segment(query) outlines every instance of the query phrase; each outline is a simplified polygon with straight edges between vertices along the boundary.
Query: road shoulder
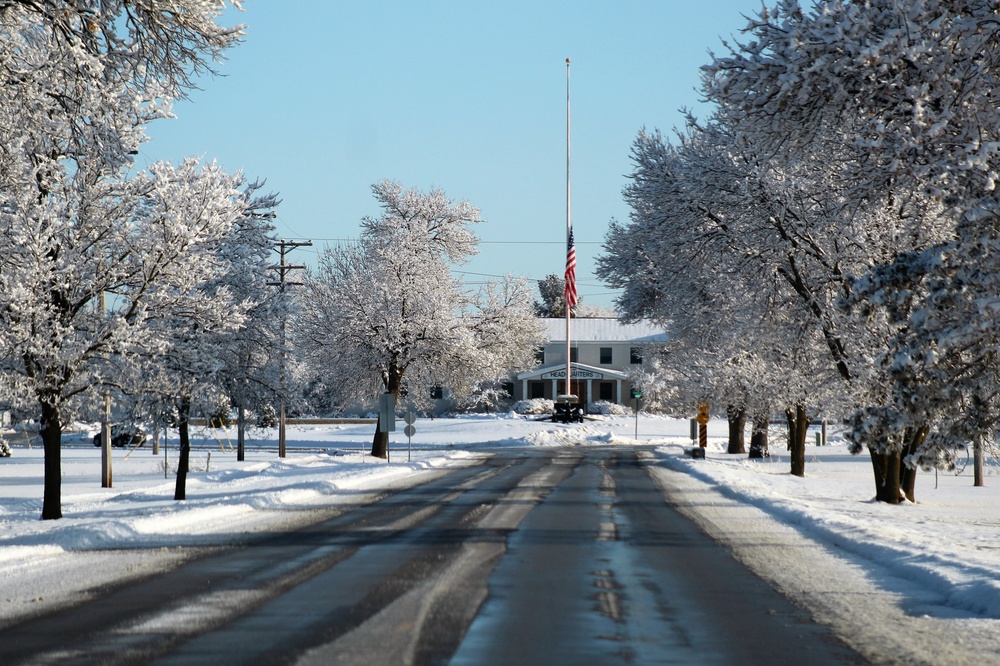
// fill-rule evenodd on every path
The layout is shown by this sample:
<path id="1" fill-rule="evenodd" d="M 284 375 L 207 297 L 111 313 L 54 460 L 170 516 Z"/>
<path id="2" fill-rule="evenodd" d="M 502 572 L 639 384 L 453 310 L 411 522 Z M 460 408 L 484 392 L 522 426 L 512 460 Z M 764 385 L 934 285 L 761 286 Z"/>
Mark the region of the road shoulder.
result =
<path id="1" fill-rule="evenodd" d="M 861 560 L 835 548 L 806 536 L 793 526 L 777 521 L 759 508 L 742 503 L 713 486 L 679 470 L 664 466 L 648 453 L 642 455 L 651 475 L 667 500 L 695 522 L 712 538 L 730 548 L 736 558 L 813 616 L 816 621 L 828 626 L 851 648 L 876 663 L 940 666 L 974 663 L 1000 665 L 1000 640 L 992 623 L 912 616 L 902 610 L 900 595 L 880 588 L 876 583 L 885 574 L 871 570 L 877 564 Z M 893 662 L 886 662 L 886 655 L 894 655 Z"/>

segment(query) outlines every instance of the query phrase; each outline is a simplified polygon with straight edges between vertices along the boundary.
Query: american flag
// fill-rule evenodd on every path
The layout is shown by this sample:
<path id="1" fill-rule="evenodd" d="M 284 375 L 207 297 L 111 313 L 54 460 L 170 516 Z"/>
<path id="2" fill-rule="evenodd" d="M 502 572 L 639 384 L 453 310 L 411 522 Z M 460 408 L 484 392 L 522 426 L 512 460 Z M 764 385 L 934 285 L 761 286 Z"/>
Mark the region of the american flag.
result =
<path id="1" fill-rule="evenodd" d="M 565 280 L 564 295 L 568 308 L 576 307 L 578 301 L 578 294 L 576 284 L 575 272 L 576 268 L 576 255 L 573 234 L 571 229 L 568 237 L 565 276 Z"/>

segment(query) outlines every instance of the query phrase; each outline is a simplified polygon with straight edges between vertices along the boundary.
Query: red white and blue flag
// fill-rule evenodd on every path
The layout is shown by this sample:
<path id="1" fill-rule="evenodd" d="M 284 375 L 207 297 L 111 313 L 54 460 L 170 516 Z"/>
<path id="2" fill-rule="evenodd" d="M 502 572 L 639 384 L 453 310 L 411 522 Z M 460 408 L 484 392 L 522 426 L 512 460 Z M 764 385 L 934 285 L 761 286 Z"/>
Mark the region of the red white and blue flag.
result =
<path id="1" fill-rule="evenodd" d="M 565 273 L 565 280 L 564 295 L 568 308 L 572 308 L 576 306 L 578 302 L 578 296 L 575 273 L 576 269 L 576 256 L 573 233 L 571 229 L 568 237 Z"/>

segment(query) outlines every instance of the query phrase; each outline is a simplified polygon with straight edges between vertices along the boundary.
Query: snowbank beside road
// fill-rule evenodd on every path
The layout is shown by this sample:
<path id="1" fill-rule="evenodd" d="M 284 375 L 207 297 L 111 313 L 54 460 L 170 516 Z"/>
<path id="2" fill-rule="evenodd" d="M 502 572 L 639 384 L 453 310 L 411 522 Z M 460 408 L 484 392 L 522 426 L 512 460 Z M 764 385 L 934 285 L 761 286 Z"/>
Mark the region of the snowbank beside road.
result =
<path id="1" fill-rule="evenodd" d="M 1000 615 L 995 611 L 1000 562 L 995 549 L 983 550 L 973 545 L 996 533 L 996 518 L 989 516 L 994 528 L 981 522 L 988 513 L 980 502 L 995 502 L 996 492 L 965 493 L 968 477 L 951 478 L 936 493 L 925 488 L 926 504 L 891 507 L 844 493 L 844 485 L 862 484 L 860 479 L 845 479 L 842 467 L 854 458 L 830 466 L 822 453 L 812 458 L 814 478 L 798 479 L 774 469 L 774 463 L 753 464 L 749 474 L 730 459 L 713 455 L 706 461 L 689 461 L 660 449 L 654 473 L 670 498 L 712 537 L 731 547 L 736 557 L 833 630 L 850 645 L 876 663 L 937 666 L 970 664 L 1000 664 Z"/>

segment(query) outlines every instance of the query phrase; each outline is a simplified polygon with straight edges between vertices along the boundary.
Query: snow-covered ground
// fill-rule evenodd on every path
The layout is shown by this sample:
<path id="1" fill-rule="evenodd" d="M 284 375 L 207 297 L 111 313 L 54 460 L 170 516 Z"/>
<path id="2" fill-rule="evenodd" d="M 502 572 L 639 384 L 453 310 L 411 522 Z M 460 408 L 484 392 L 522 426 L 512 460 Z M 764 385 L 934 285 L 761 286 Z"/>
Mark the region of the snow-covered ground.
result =
<path id="1" fill-rule="evenodd" d="M 368 501 L 386 489 L 415 483 L 452 465 L 471 464 L 503 447 L 632 444 L 637 436 L 666 491 L 711 534 L 732 547 L 737 556 L 802 604 L 861 651 L 883 663 L 1000 664 L 1000 466 L 989 460 L 985 487 L 973 488 L 971 467 L 959 474 L 923 474 L 918 478 L 916 504 L 889 506 L 872 501 L 874 485 L 868 458 L 851 456 L 834 436 L 829 446 L 808 448 L 806 478 L 791 477 L 782 431 L 772 431 L 771 459 L 762 462 L 725 454 L 726 423 L 712 421 L 707 459 L 690 459 L 683 450 L 690 446 L 688 422 L 658 417 L 613 417 L 580 425 L 563 426 L 512 416 L 417 420 L 411 452 L 401 431 L 392 436 L 389 463 L 364 455 L 371 439 L 371 424 L 289 427 L 287 457 L 277 458 L 273 431 L 253 431 L 244 463 L 229 448 L 236 435 L 198 429 L 185 502 L 173 502 L 176 439 L 156 458 L 148 445 L 131 453 L 114 450 L 112 489 L 100 487 L 100 453 L 86 432 L 70 437 L 63 451 L 63 520 L 41 522 L 42 452 L 20 433 L 7 437 L 15 455 L 0 462 L 0 624 L 83 598 L 100 583 L 144 574 L 173 565 L 186 554 L 178 546 L 214 547 L 239 541 L 254 532 L 303 521 L 347 503 Z"/>

